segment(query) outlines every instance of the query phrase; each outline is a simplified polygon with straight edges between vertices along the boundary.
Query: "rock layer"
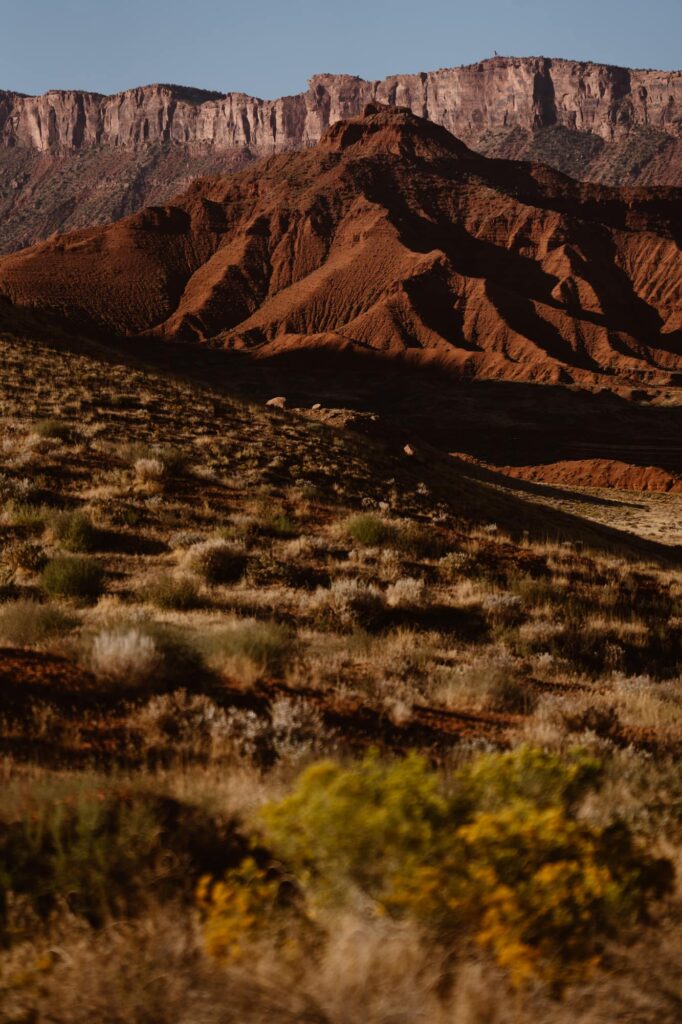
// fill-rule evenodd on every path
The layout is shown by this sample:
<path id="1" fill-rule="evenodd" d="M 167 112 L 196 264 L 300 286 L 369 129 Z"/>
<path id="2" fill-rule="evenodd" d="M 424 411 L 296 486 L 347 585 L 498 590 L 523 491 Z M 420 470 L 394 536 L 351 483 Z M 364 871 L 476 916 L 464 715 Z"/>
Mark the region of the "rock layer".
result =
<path id="1" fill-rule="evenodd" d="M 56 153 L 102 146 L 121 148 L 170 142 L 194 146 L 209 145 L 224 152 L 242 146 L 259 155 L 315 144 L 327 127 L 341 119 L 357 116 L 370 100 L 405 108 L 442 126 L 466 141 L 476 140 L 485 130 L 517 127 L 527 131 L 556 126 L 592 133 L 609 142 L 638 128 L 654 129 L 679 138 L 682 134 L 682 73 L 625 69 L 604 65 L 538 58 L 496 58 L 474 65 L 412 75 L 393 76 L 381 81 L 367 81 L 354 76 L 320 75 L 311 78 L 307 92 L 274 100 L 263 100 L 238 93 L 221 94 L 159 84 L 108 96 L 73 91 L 50 92 L 38 97 L 0 92 L 0 145 Z"/>
<path id="2" fill-rule="evenodd" d="M 302 94 L 266 101 L 239 93 L 220 94 L 174 86 L 155 85 L 108 96 L 73 91 L 51 92 L 37 98 L 0 91 L 0 250 L 16 249 L 58 230 L 102 222 L 171 197 L 199 174 L 231 171 L 247 160 L 315 145 L 329 126 L 344 118 L 356 116 L 372 101 L 401 106 L 444 127 L 478 151 L 495 156 L 541 160 L 577 178 L 615 184 L 682 184 L 682 73 L 638 70 L 562 60 L 499 57 L 470 66 L 371 81 L 345 75 L 317 75 Z"/>
<path id="3" fill-rule="evenodd" d="M 146 334 L 268 352 L 311 346 L 354 347 L 394 353 L 419 352 L 465 374 L 518 380 L 667 383 L 682 373 L 682 189 L 616 189 L 576 182 L 544 166 L 483 158 L 442 128 L 403 109 L 369 105 L 362 117 L 335 122 L 313 150 L 270 157 L 233 176 L 200 180 L 172 204 L 148 208 L 105 228 L 94 228 L 59 237 L 0 260 L 0 297 L 84 327 L 131 336 Z"/>

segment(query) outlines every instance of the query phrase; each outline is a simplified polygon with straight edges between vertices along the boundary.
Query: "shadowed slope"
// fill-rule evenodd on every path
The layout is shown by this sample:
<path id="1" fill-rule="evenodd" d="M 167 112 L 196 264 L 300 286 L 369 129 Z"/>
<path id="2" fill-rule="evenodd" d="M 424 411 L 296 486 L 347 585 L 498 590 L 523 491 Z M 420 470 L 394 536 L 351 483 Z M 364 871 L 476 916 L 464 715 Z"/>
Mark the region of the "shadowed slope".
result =
<path id="1" fill-rule="evenodd" d="M 394 352 L 416 349 L 438 354 L 466 374 L 529 380 L 594 380 L 602 374 L 664 382 L 682 369 L 682 260 L 679 247 L 681 196 L 680 190 L 616 190 L 577 183 L 545 167 L 479 157 L 441 128 L 402 110 L 371 106 L 364 117 L 336 123 L 313 151 L 267 159 L 233 178 L 200 180 L 170 206 L 150 208 L 114 224 L 59 237 L 0 261 L 0 292 L 10 300 L 74 322 L 132 336 L 150 332 L 163 338 L 208 341 L 229 347 L 275 351 L 309 345 L 356 346 Z"/>

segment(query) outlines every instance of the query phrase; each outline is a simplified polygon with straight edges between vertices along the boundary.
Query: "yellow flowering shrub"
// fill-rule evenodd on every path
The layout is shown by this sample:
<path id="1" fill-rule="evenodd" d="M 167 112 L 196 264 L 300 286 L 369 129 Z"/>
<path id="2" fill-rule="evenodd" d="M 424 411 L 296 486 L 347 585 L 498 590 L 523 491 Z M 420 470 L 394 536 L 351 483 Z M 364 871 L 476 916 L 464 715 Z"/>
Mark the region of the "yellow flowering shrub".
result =
<path id="1" fill-rule="evenodd" d="M 352 885 L 371 897 L 381 912 L 413 915 L 433 926 L 444 939 L 462 927 L 472 932 L 518 985 L 537 977 L 557 987 L 585 974 L 597 963 L 606 938 L 645 916 L 648 901 L 670 888 L 672 873 L 669 862 L 654 859 L 638 848 L 627 826 L 615 823 L 603 829 L 575 819 L 573 813 L 579 798 L 599 780 L 600 764 L 578 752 L 566 760 L 540 750 L 521 748 L 510 753 L 483 755 L 455 774 L 446 792 L 425 759 L 416 755 L 385 764 L 373 753 L 351 768 L 325 761 L 304 771 L 292 795 L 266 808 L 262 817 L 272 845 L 311 890 L 340 900 Z"/>
<path id="2" fill-rule="evenodd" d="M 204 939 L 207 952 L 218 960 L 240 959 L 248 945 L 267 929 L 272 929 L 279 912 L 279 900 L 280 880 L 269 876 L 267 871 L 259 867 L 254 859 L 250 857 L 245 859 L 239 867 L 227 872 L 223 879 L 217 880 L 208 876 L 202 877 L 197 888 L 197 904 L 204 916 Z"/>
<path id="3" fill-rule="evenodd" d="M 471 822 L 456 829 L 453 846 L 456 853 L 445 857 L 440 863 L 424 865 L 398 881 L 392 895 L 393 909 L 408 911 L 444 929 L 457 925 L 470 925 L 480 943 L 489 948 L 517 986 L 538 977 L 557 988 L 588 973 L 598 963 L 604 940 L 643 917 L 650 897 L 664 894 L 672 876 L 667 862 L 655 860 L 636 849 L 629 831 L 621 825 L 601 830 L 570 819 L 561 807 L 538 809 L 520 800 L 503 810 L 476 813 Z"/>
<path id="4" fill-rule="evenodd" d="M 268 805 L 262 813 L 269 839 L 279 855 L 305 881 L 313 880 L 340 897 L 350 882 L 381 900 L 395 870 L 404 870 L 406 862 L 422 863 L 433 855 L 434 849 L 449 832 L 450 806 L 442 792 L 437 774 L 429 769 L 426 759 L 415 754 L 390 763 L 382 763 L 374 752 L 348 770 L 331 761 L 318 762 L 303 772 L 293 793 L 278 803 Z"/>

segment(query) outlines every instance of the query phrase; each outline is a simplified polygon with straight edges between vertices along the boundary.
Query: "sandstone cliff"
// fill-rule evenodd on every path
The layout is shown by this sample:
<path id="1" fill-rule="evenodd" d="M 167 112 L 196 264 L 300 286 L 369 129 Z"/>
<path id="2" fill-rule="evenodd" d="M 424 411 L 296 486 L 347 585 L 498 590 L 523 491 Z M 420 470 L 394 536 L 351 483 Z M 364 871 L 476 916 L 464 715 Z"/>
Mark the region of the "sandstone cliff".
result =
<path id="1" fill-rule="evenodd" d="M 200 174 L 226 172 L 252 158 L 314 145 L 329 126 L 342 118 L 357 116 L 369 101 L 398 105 L 443 126 L 477 150 L 489 155 L 540 160 L 580 179 L 615 184 L 682 185 L 682 72 L 643 71 L 562 60 L 499 57 L 470 66 L 371 81 L 344 75 L 317 75 L 303 94 L 266 101 L 239 93 L 221 94 L 174 86 L 155 85 L 108 96 L 73 91 L 51 92 L 37 98 L 0 91 L 0 251 L 14 249 L 60 230 L 110 220 L 148 203 L 166 200 Z"/>
<path id="2" fill-rule="evenodd" d="M 98 146 L 129 147 L 169 142 L 227 150 L 243 146 L 260 155 L 315 144 L 328 126 L 341 118 L 357 116 L 369 100 L 411 108 L 412 112 L 440 124 L 465 141 L 475 141 L 485 130 L 517 127 L 526 130 L 557 126 L 592 133 L 608 142 L 639 128 L 655 129 L 677 137 L 682 136 L 682 73 L 636 70 L 562 60 L 499 57 L 474 65 L 413 75 L 400 75 L 372 82 L 344 75 L 320 75 L 311 79 L 307 92 L 274 100 L 263 100 L 238 93 L 219 94 L 172 86 L 156 85 L 107 96 L 73 91 L 47 93 L 39 98 L 0 92 L 0 143 L 7 147 L 22 147 L 55 153 Z"/>

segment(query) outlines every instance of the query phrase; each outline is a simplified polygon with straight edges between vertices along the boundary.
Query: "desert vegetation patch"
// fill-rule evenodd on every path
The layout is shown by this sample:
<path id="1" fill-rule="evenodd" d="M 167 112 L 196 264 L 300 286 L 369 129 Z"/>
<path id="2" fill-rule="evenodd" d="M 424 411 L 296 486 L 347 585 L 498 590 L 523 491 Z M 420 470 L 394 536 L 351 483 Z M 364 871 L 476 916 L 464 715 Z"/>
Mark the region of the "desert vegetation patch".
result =
<path id="1" fill-rule="evenodd" d="M 680 795 L 676 766 L 682 740 L 682 589 L 677 550 L 536 503 L 469 475 L 452 460 L 413 457 L 395 445 L 231 398 L 196 383 L 27 341 L 2 341 L 3 413 L 0 423 L 0 685 L 2 689 L 0 832 L 0 1021 L 171 1020 L 500 1022 L 629 1019 L 674 1021 L 678 1012 Z"/>

